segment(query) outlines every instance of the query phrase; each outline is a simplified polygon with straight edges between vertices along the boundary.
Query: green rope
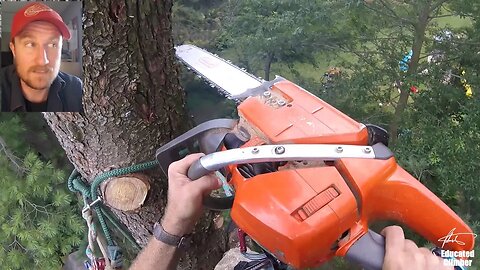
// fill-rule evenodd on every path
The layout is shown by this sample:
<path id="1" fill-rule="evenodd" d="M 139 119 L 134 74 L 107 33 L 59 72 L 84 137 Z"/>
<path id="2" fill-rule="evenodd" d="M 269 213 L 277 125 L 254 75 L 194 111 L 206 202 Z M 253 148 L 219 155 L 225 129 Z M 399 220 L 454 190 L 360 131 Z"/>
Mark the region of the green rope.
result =
<path id="1" fill-rule="evenodd" d="M 159 164 L 157 160 L 147 162 L 130 166 L 129 167 L 116 169 L 99 175 L 93 180 L 90 188 L 83 182 L 80 174 L 74 169 L 68 179 L 68 183 L 67 184 L 70 191 L 75 192 L 80 192 L 84 198 L 89 199 L 93 202 L 98 198 L 97 190 L 101 183 L 110 178 L 142 171 L 154 168 Z M 128 233 L 124 231 L 115 219 L 97 204 L 93 206 L 93 208 L 97 216 L 108 245 L 111 246 L 115 246 L 107 226 L 104 216 L 106 216 L 109 221 L 131 242 L 136 244 L 134 245 L 137 249 L 141 248 L 136 243 L 131 236 L 127 237 Z"/>
<path id="2" fill-rule="evenodd" d="M 144 162 L 146 163 L 136 164 L 125 168 L 121 168 L 106 172 L 98 176 L 94 179 L 92 183 L 91 188 L 92 199 L 93 201 L 97 199 L 97 190 L 99 185 L 104 181 L 109 178 L 132 173 L 146 170 L 151 169 L 157 166 L 159 161 L 155 160 L 154 161 Z"/>
<path id="3" fill-rule="evenodd" d="M 116 227 L 119 232 L 124 236 L 137 251 L 139 251 L 142 249 L 141 248 L 137 243 L 133 237 L 129 233 L 125 232 L 118 222 L 116 222 L 116 219 L 103 207 L 101 207 L 101 210 L 103 214 L 112 225 Z"/>

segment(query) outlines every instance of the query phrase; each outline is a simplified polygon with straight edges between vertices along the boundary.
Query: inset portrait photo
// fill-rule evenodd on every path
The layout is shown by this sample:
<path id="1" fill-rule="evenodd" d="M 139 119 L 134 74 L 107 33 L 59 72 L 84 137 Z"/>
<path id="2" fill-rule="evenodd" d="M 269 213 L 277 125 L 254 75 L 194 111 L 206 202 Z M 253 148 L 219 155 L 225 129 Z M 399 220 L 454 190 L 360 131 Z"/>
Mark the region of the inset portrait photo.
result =
<path id="1" fill-rule="evenodd" d="M 83 112 L 82 99 L 82 64 L 81 60 L 82 36 L 82 2 L 45 1 L 41 2 L 10 1 L 1 3 L 1 67 L 0 72 L 1 112 Z"/>

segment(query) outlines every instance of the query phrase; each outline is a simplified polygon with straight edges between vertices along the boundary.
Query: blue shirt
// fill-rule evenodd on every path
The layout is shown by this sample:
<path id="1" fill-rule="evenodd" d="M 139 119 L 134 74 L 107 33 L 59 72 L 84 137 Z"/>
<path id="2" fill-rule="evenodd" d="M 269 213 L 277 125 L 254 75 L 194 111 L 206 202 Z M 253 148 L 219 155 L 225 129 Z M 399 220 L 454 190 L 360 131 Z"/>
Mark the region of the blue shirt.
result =
<path id="1" fill-rule="evenodd" d="M 82 99 L 83 92 L 82 87 L 82 83 L 79 78 L 60 71 L 50 86 L 47 99 L 46 112 L 83 112 Z M 20 79 L 17 74 L 14 65 L 10 65 L 1 69 L 0 74 L 1 106 L 1 112 L 26 112 L 27 110 L 26 102 L 21 89 Z"/>

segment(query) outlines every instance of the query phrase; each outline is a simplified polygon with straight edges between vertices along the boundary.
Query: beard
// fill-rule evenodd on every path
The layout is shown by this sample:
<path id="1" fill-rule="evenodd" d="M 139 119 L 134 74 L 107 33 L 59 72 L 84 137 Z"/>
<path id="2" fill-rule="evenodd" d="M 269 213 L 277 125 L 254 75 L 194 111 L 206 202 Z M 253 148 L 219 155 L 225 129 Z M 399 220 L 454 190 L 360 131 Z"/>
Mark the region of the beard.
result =
<path id="1" fill-rule="evenodd" d="M 15 63 L 17 75 L 19 76 L 20 80 L 24 82 L 29 88 L 36 90 L 44 90 L 49 89 L 53 81 L 58 74 L 58 70 L 54 71 L 56 70 L 52 67 L 48 66 L 36 66 L 30 67 L 26 70 L 19 69 L 17 64 Z"/>

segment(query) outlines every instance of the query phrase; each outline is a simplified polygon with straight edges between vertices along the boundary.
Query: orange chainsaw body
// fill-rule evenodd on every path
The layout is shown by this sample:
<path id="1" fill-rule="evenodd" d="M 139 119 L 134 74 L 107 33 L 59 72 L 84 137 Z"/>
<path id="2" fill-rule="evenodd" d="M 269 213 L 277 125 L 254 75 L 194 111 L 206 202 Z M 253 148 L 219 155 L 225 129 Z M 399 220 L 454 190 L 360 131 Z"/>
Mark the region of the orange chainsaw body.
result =
<path id="1" fill-rule="evenodd" d="M 237 170 L 237 165 L 228 166 L 232 177 L 229 183 L 234 186 L 236 195 L 231 213 L 232 218 L 238 226 L 278 259 L 296 268 L 315 267 L 335 256 L 344 256 L 352 244 L 367 232 L 369 223 L 376 220 L 393 220 L 404 224 L 439 247 L 444 243 L 438 240 L 455 228 L 457 233 L 472 233 L 471 229 L 444 203 L 417 180 L 400 167 L 393 157 L 388 160 L 351 158 L 338 160 L 334 162 L 287 165 L 272 173 L 258 175 L 247 179 Z M 241 123 L 253 133 L 251 138 L 243 147 L 265 144 L 288 143 L 368 145 L 368 133 L 366 127 L 350 118 L 330 105 L 289 81 L 282 81 L 273 85 L 268 96 L 251 96 L 241 103 L 238 108 Z M 450 250 L 472 250 L 474 245 L 473 234 L 458 235 L 457 242 L 446 243 L 443 248 Z M 461 240 L 466 245 L 458 245 Z"/>

